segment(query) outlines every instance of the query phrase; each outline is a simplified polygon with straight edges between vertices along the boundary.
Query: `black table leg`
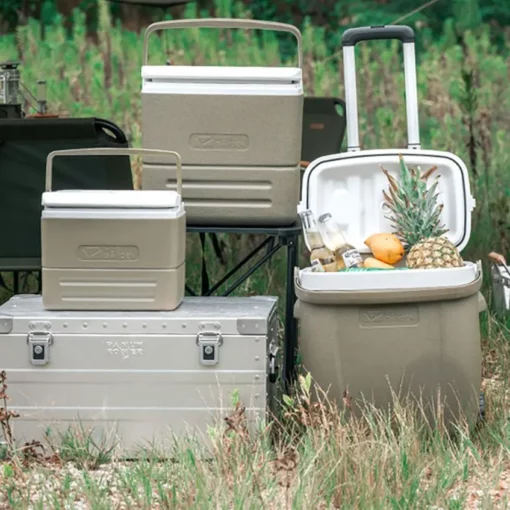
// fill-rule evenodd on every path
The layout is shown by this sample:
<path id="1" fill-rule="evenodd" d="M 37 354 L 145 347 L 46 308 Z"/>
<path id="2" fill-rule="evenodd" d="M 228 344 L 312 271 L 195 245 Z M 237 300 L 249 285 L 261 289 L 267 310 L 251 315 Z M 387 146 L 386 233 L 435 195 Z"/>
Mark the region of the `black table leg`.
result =
<path id="1" fill-rule="evenodd" d="M 19 293 L 19 273 L 18 271 L 14 271 L 13 276 L 13 293 L 14 295 L 18 295 Z"/>
<path id="2" fill-rule="evenodd" d="M 294 236 L 287 239 L 287 263 L 285 317 L 284 350 L 284 370 L 286 387 L 292 384 L 295 374 L 295 364 L 297 352 L 297 325 L 294 316 L 294 306 L 296 299 L 294 288 L 294 270 L 298 263 L 298 236 Z"/>

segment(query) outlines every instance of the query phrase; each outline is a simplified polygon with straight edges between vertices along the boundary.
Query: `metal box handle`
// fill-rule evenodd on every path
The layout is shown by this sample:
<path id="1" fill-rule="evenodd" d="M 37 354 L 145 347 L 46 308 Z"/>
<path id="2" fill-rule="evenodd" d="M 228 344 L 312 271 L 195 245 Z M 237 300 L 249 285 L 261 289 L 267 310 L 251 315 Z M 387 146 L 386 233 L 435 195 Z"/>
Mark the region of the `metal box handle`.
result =
<path id="1" fill-rule="evenodd" d="M 143 65 L 147 65 L 148 61 L 148 38 L 153 32 L 166 29 L 183 28 L 228 28 L 251 29 L 270 30 L 291 33 L 297 39 L 298 51 L 298 66 L 302 68 L 303 57 L 302 56 L 302 38 L 301 33 L 298 28 L 292 25 L 278 22 L 272 22 L 256 20 L 242 19 L 216 18 L 173 20 L 158 22 L 152 24 L 146 29 L 144 37 L 143 58 Z"/>
<path id="2" fill-rule="evenodd" d="M 56 156 L 130 156 L 137 155 L 156 156 L 154 155 L 172 156 L 177 162 L 176 167 L 177 187 L 177 191 L 182 197 L 182 168 L 180 155 L 176 152 L 167 150 L 135 148 L 94 148 L 90 149 L 74 149 L 53 151 L 48 155 L 46 165 L 46 181 L 45 188 L 47 192 L 50 192 L 52 187 L 52 179 L 53 161 Z"/>

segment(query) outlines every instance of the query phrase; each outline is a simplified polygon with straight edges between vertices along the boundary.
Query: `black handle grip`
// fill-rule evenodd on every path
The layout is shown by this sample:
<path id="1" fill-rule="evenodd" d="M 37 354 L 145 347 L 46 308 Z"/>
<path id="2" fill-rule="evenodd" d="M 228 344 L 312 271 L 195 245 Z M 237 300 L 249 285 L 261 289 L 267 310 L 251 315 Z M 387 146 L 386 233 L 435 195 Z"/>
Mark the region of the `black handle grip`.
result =
<path id="1" fill-rule="evenodd" d="M 96 129 L 106 130 L 110 132 L 114 137 L 115 141 L 120 144 L 124 144 L 127 143 L 127 139 L 125 133 L 121 130 L 119 126 L 108 120 L 100 118 L 95 118 L 94 121 Z"/>
<path id="2" fill-rule="evenodd" d="M 411 27 L 403 25 L 384 25 L 382 26 L 364 27 L 352 28 L 345 31 L 342 37 L 342 42 L 343 46 L 355 46 L 358 42 L 370 40 L 374 40 L 395 39 L 399 40 L 403 43 L 415 43 L 415 35 L 413 30 Z"/>

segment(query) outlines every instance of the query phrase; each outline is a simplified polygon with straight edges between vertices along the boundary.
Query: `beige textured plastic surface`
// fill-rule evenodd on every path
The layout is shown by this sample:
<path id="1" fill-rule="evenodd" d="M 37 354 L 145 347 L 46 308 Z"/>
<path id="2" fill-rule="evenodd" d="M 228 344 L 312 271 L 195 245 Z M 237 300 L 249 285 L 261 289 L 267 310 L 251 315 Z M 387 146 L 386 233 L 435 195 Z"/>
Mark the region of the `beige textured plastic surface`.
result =
<path id="1" fill-rule="evenodd" d="M 210 167 L 186 166 L 184 170 L 186 177 L 183 187 L 183 198 L 188 225 L 226 225 L 239 226 L 244 225 L 283 226 L 295 223 L 297 219 L 296 206 L 299 199 L 301 170 L 299 166 L 283 168 L 260 167 L 256 168 L 244 167 Z M 142 176 L 142 188 L 147 189 L 175 189 L 176 181 L 175 167 L 144 164 Z"/>
<path id="2" fill-rule="evenodd" d="M 50 219 L 42 219 L 42 258 L 43 300 L 46 310 L 173 310 L 178 306 L 184 295 L 185 279 L 185 215 L 172 219 Z"/>
<path id="3" fill-rule="evenodd" d="M 51 208 L 51 217 L 43 217 L 41 221 L 43 300 L 46 310 L 173 310 L 178 307 L 184 296 L 185 276 L 186 217 L 184 212 L 165 215 L 165 211 L 133 209 L 127 212 L 139 212 L 141 216 L 126 217 L 125 209 L 101 209 L 99 218 L 97 209 L 83 210 L 73 218 L 73 208 Z M 92 150 L 58 151 L 51 154 L 48 159 L 46 189 L 51 191 L 51 164 L 54 157 L 59 155 L 134 154 L 138 153 L 145 154 L 146 150 L 134 149 L 118 150 L 96 149 Z M 182 183 L 179 163 L 179 192 Z"/>
<path id="4" fill-rule="evenodd" d="M 303 93 L 282 93 L 273 95 L 255 92 L 266 86 L 258 82 L 253 93 L 228 93 L 222 90 L 220 75 L 217 83 L 212 84 L 208 93 L 142 93 L 142 138 L 144 147 L 158 149 L 172 147 L 178 151 L 186 168 L 186 189 L 184 196 L 189 224 L 246 225 L 286 225 L 295 222 L 297 203 L 299 199 L 299 173 L 293 170 L 299 166 L 301 151 L 303 104 Z M 297 40 L 298 66 L 302 66 L 301 34 L 297 28 L 287 24 L 255 20 L 219 19 L 174 20 L 155 23 L 149 26 L 145 34 L 143 64 L 147 67 L 149 56 L 148 41 L 150 34 L 158 30 L 198 28 L 233 28 L 281 31 L 291 33 Z M 158 156 L 148 156 L 143 159 L 146 170 L 142 183 L 143 189 L 162 189 L 166 181 L 152 170 L 152 165 L 169 163 Z M 250 165 L 252 176 L 246 178 Z"/>
<path id="5" fill-rule="evenodd" d="M 117 269 L 171 269 L 180 266 L 185 260 L 186 250 L 185 246 L 186 216 L 182 215 L 175 218 L 161 219 L 150 218 L 144 219 L 127 219 L 47 218 L 41 220 L 42 249 L 41 254 L 43 268 L 87 269 L 91 268 L 96 269 L 106 268 Z"/>
<path id="6" fill-rule="evenodd" d="M 171 311 L 176 309 L 180 304 L 184 296 L 185 280 L 185 263 L 174 269 L 85 269 L 43 268 L 42 272 L 43 288 L 43 303 L 46 310 L 142 310 Z"/>
<path id="7" fill-rule="evenodd" d="M 363 398 L 382 409 L 392 403 L 391 389 L 403 396 L 410 395 L 419 399 L 421 394 L 428 409 L 427 416 L 432 417 L 432 409 L 437 403 L 437 387 L 441 389 L 441 400 L 446 404 L 445 419 L 449 425 L 464 415 L 472 425 L 478 416 L 481 381 L 481 353 L 479 324 L 481 275 L 477 280 L 466 286 L 438 291 L 434 289 L 396 292 L 309 292 L 302 289 L 296 279 L 295 286 L 297 298 L 295 313 L 299 323 L 302 363 L 322 389 L 328 392 L 329 397 L 343 407 L 344 390 L 354 399 L 353 411 L 359 415 Z"/>
<path id="8" fill-rule="evenodd" d="M 142 143 L 144 147 L 156 149 L 176 148 L 181 156 L 183 165 L 201 165 L 284 166 L 296 166 L 300 163 L 301 149 L 303 96 L 269 96 L 213 94 L 209 95 L 183 94 L 143 93 L 142 98 Z M 167 163 L 168 160 L 156 155 L 144 157 L 144 163 Z"/>

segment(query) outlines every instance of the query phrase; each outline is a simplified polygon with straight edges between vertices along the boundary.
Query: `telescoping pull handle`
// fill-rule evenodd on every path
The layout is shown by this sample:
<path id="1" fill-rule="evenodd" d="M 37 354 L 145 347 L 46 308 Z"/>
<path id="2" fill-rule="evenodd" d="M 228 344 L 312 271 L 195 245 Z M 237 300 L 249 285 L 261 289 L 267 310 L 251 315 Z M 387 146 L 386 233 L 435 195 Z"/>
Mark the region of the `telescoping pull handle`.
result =
<path id="1" fill-rule="evenodd" d="M 177 191 L 182 197 L 182 172 L 181 157 L 177 152 L 166 150 L 136 148 L 94 148 L 90 149 L 74 149 L 53 151 L 48 155 L 46 165 L 46 177 L 45 188 L 47 192 L 51 192 L 52 184 L 53 163 L 54 157 L 61 156 L 125 156 L 142 155 L 151 156 L 160 155 L 172 157 L 176 162 Z"/>
<path id="2" fill-rule="evenodd" d="M 349 29 L 345 31 L 342 37 L 346 104 L 348 151 L 355 152 L 360 150 L 357 99 L 355 49 L 356 44 L 361 41 L 394 39 L 399 40 L 403 43 L 406 105 L 408 140 L 408 149 L 420 149 L 419 121 L 415 53 L 415 37 L 413 29 L 407 26 L 387 25 L 388 26 L 362 27 Z"/>
<path id="3" fill-rule="evenodd" d="M 218 28 L 241 29 L 251 29 L 270 30 L 291 33 L 296 38 L 298 47 L 298 64 L 301 69 L 302 65 L 302 39 L 301 32 L 293 25 L 277 22 L 272 22 L 256 20 L 242 19 L 216 18 L 206 18 L 202 19 L 195 19 L 173 20 L 158 22 L 152 24 L 146 29 L 144 37 L 143 54 L 143 65 L 147 65 L 148 61 L 148 41 L 149 37 L 153 32 L 167 29 L 184 28 Z"/>

